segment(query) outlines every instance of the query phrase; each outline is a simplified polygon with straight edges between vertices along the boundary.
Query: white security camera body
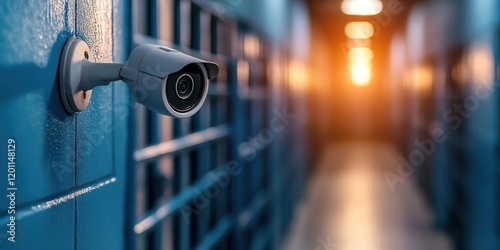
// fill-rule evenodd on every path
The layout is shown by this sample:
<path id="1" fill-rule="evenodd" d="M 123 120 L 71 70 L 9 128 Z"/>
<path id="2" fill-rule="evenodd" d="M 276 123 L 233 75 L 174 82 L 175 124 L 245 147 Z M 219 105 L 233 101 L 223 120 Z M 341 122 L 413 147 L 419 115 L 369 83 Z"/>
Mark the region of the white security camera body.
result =
<path id="1" fill-rule="evenodd" d="M 144 105 L 149 109 L 158 113 L 179 118 L 190 117 L 200 110 L 208 94 L 209 81 L 217 76 L 219 69 L 217 64 L 196 58 L 166 47 L 146 44 L 140 45 L 134 48 L 125 65 L 114 63 L 93 63 L 88 60 L 89 49 L 81 39 L 71 38 L 65 46 L 60 67 L 60 87 L 64 105 L 70 113 L 75 114 L 84 110 L 90 101 L 91 90 L 95 87 L 108 84 L 112 81 L 122 80 L 128 84 L 134 100 Z"/>
<path id="2" fill-rule="evenodd" d="M 180 118 L 189 117 L 196 113 L 202 106 L 208 93 L 209 81 L 217 76 L 218 72 L 218 66 L 214 63 L 207 62 L 190 56 L 169 48 L 153 45 L 139 45 L 132 52 L 126 64 L 121 68 L 120 75 L 122 79 L 129 85 L 133 98 L 140 103 L 152 110 L 159 113 Z M 192 76 L 186 80 L 194 85 L 189 93 L 197 95 L 184 98 L 177 93 L 173 93 L 172 89 L 180 89 L 178 81 L 185 75 Z M 176 101 L 183 104 L 184 105 L 176 105 Z M 198 75 L 201 77 L 194 77 L 191 75 Z"/>

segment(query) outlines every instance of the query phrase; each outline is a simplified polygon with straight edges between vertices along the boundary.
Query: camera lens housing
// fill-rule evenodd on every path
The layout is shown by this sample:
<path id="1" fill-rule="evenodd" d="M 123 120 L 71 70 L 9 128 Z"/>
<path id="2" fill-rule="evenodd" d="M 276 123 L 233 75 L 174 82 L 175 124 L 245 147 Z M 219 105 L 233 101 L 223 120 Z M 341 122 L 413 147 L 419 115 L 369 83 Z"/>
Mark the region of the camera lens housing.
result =
<path id="1" fill-rule="evenodd" d="M 196 64 L 190 64 L 179 71 L 168 76 L 166 80 L 165 93 L 167 102 L 175 112 L 188 112 L 198 105 L 202 101 L 204 100 L 205 91 L 208 85 L 203 73 L 203 68 Z"/>

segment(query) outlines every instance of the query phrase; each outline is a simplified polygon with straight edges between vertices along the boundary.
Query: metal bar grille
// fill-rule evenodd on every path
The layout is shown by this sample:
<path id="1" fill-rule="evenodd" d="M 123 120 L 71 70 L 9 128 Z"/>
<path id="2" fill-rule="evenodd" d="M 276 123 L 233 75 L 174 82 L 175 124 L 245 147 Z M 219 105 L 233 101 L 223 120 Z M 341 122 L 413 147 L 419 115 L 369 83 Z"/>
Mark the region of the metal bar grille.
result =
<path id="1" fill-rule="evenodd" d="M 131 0 L 132 22 L 131 47 L 143 43 L 152 43 L 168 46 L 200 58 L 217 62 L 221 68 L 219 77 L 211 83 L 208 97 L 202 109 L 192 118 L 180 120 L 160 116 L 139 105 L 132 110 L 135 115 L 132 127 L 137 128 L 136 147 L 129 172 L 130 195 L 129 202 L 130 213 L 134 218 L 128 228 L 129 249 L 278 249 L 288 224 L 299 192 L 291 193 L 288 188 L 296 185 L 300 173 L 291 173 L 301 167 L 286 161 L 285 143 L 294 143 L 293 139 L 288 142 L 286 132 L 273 134 L 272 138 L 264 138 L 275 115 L 273 109 L 281 110 L 289 100 L 286 94 L 287 81 L 283 67 L 268 67 L 274 64 L 282 65 L 287 63 L 286 52 L 270 44 L 265 37 L 253 31 L 251 27 L 228 15 L 223 16 L 212 0 Z M 268 76 L 268 68 L 277 68 L 278 82 L 271 82 Z"/>

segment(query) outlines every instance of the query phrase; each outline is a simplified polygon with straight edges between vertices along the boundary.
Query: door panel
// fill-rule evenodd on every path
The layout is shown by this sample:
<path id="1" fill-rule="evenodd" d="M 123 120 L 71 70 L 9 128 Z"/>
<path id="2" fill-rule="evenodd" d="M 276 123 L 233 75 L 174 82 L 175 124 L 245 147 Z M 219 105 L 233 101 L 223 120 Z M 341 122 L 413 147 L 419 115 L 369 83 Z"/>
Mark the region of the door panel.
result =
<path id="1" fill-rule="evenodd" d="M 74 247 L 75 224 L 74 201 L 70 200 L 47 209 L 36 207 L 64 194 L 75 185 L 75 118 L 67 115 L 61 104 L 57 82 L 58 62 L 62 48 L 67 38 L 74 34 L 74 10 L 75 2 L 71 0 L 48 4 L 42 1 L 10 1 L 0 2 L 0 76 L 0 138 L 2 161 L 3 167 L 7 162 L 6 155 L 7 141 L 10 137 L 16 141 L 16 175 L 15 185 L 18 189 L 16 193 L 16 243 L 12 243 L 7 240 L 6 225 L 10 220 L 7 211 L 9 199 L 0 199 L 0 243 L 0 249 L 36 249 L 70 249 Z M 1 197 L 5 197 L 7 186 L 7 168 L 1 167 L 0 182 Z"/>
<path id="2" fill-rule="evenodd" d="M 75 116 L 67 114 L 62 104 L 58 86 L 58 67 L 62 49 L 68 38 L 76 35 L 87 42 L 91 50 L 92 60 L 100 62 L 123 61 L 127 46 L 124 36 L 126 27 L 121 23 L 124 3 L 118 0 L 110 1 L 69 0 L 65 1 L 16 1 L 12 0 L 0 3 L 0 114 L 0 144 L 0 148 L 6 148 L 8 138 L 16 139 L 16 243 L 7 241 L 5 231 L 10 216 L 7 212 L 9 199 L 0 198 L 0 228 L 0 249 L 124 249 L 125 183 L 129 98 L 127 86 L 121 82 L 113 83 L 109 86 L 96 88 L 93 92 L 91 103 L 88 109 Z M 0 196 L 7 190 L 7 170 L 0 172 Z"/>
<path id="3" fill-rule="evenodd" d="M 60 193 L 73 186 L 74 182 L 74 152 L 75 136 L 74 132 L 75 118 L 67 116 L 61 105 L 57 85 L 57 74 L 58 62 L 62 48 L 67 37 L 73 33 L 73 23 L 74 15 L 71 10 L 74 6 L 74 2 L 49 5 L 31 1 L 9 1 L 0 3 L 0 70 L 2 90 L 0 94 L 0 132 L 0 143 L 6 145 L 8 137 L 16 140 L 17 166 L 29 169 L 29 173 L 19 172 L 16 177 L 17 186 L 22 189 L 22 195 L 17 196 L 17 205 L 22 206 L 34 201 L 38 201 Z M 6 199 L 0 199 L 0 211 L 4 211 L 8 204 Z M 6 178 L 0 178 L 1 188 L 5 190 Z M 7 177 L 7 172 L 2 172 L 0 176 Z"/>

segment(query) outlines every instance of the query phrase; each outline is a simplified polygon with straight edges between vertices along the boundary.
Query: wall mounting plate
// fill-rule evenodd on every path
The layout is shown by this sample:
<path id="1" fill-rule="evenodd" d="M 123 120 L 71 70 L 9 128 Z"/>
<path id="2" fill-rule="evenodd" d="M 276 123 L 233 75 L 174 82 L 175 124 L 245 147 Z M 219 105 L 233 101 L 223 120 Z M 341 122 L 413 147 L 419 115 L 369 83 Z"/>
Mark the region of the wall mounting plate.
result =
<path id="1" fill-rule="evenodd" d="M 91 57 L 89 48 L 86 42 L 85 42 L 79 38 L 71 37 L 66 43 L 63 49 L 59 69 L 59 85 L 62 101 L 66 110 L 71 114 L 77 114 L 86 109 L 90 102 L 92 94 L 92 90 L 85 91 L 81 89 L 80 83 L 82 78 L 82 72 L 83 62 L 87 60 Z"/>

